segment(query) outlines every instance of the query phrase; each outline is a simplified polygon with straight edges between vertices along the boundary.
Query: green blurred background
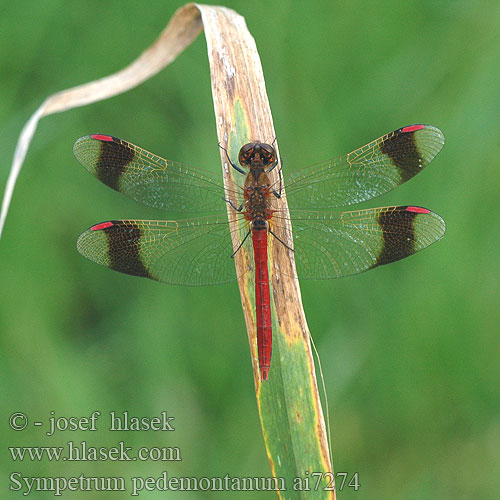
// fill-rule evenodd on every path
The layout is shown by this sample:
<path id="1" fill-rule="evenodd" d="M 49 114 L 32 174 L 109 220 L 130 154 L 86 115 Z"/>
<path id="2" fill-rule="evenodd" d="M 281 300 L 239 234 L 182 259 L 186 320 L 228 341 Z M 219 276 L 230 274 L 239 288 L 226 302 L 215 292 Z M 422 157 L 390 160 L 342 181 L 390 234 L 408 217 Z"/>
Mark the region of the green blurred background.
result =
<path id="1" fill-rule="evenodd" d="M 499 257 L 499 39 L 500 11 L 498 2 L 453 1 L 313 2 L 251 2 L 240 0 L 226 3 L 244 16 L 259 48 L 285 169 L 291 170 L 348 152 L 393 129 L 413 123 L 428 123 L 443 129 L 448 142 L 424 174 L 369 205 L 414 204 L 429 207 L 445 218 L 448 230 L 444 240 L 410 259 L 355 277 L 334 281 L 301 283 L 308 322 L 322 359 L 329 396 L 335 471 L 359 474 L 361 489 L 340 491 L 340 499 L 498 499 L 500 494 Z M 10 472 L 18 471 L 27 476 L 157 476 L 164 470 L 175 476 L 270 476 L 257 412 L 247 337 L 237 285 L 197 288 L 167 286 L 111 272 L 82 258 L 75 249 L 76 237 L 91 224 L 114 218 L 161 218 L 161 214 L 120 196 L 88 175 L 71 154 L 75 139 L 89 133 L 108 133 L 129 140 L 163 156 L 216 171 L 220 170 L 205 42 L 202 34 L 174 64 L 140 87 L 110 100 L 42 119 L 27 157 L 0 244 L 1 418 L 1 498 L 20 498 L 20 493 L 8 492 Z M 3 190 L 18 135 L 24 123 L 48 94 L 107 75 L 125 66 L 153 42 L 180 4 L 172 1 L 2 2 L 0 21 L 0 131 L 2 154 L 0 179 Z M 6 446 L 59 446 L 84 439 L 93 446 L 111 446 L 122 440 L 129 446 L 180 446 L 183 462 L 12 463 Z M 53 410 L 57 416 L 88 416 L 93 411 L 128 410 L 131 416 L 154 416 L 165 410 L 175 418 L 175 433 L 109 433 L 101 416 L 99 432 L 61 433 L 50 438 L 34 427 L 16 434 L 6 423 L 11 412 L 24 411 L 32 420 L 46 420 Z M 275 498 L 274 492 L 190 493 L 183 498 Z M 72 498 L 130 498 L 128 493 L 74 493 Z M 147 492 L 142 498 L 171 498 L 182 494 Z M 53 494 L 37 492 L 31 498 L 52 498 Z"/>

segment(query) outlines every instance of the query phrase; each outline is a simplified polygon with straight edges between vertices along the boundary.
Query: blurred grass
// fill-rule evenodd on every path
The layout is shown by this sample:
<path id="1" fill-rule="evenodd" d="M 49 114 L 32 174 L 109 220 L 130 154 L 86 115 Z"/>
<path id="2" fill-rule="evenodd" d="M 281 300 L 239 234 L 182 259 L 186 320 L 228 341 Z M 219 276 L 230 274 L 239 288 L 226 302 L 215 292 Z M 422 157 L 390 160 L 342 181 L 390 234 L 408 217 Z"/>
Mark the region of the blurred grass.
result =
<path id="1" fill-rule="evenodd" d="M 260 51 L 285 168 L 292 170 L 351 150 L 399 126 L 422 122 L 440 127 L 448 138 L 444 150 L 422 175 L 368 206 L 411 203 L 426 206 L 443 216 L 449 228 L 445 239 L 420 255 L 360 276 L 336 281 L 301 283 L 308 322 L 323 360 L 332 413 L 333 451 L 336 471 L 359 472 L 361 491 L 344 490 L 338 498 L 385 498 L 498 499 L 500 466 L 499 341 L 500 277 L 498 215 L 500 138 L 498 40 L 499 5 L 495 2 L 333 2 L 308 5 L 289 0 L 276 9 L 237 0 L 226 4 L 244 15 Z M 88 175 L 72 156 L 72 143 L 83 134 L 102 132 L 125 138 L 158 154 L 205 168 L 220 169 L 204 40 L 202 36 L 171 67 L 137 89 L 107 101 L 42 120 L 19 181 L 0 247 L 1 276 L 0 289 L 0 385 L 3 395 L 1 436 L 3 445 L 58 445 L 83 439 L 100 446 L 124 440 L 128 446 L 180 446 L 184 457 L 182 463 L 12 463 L 5 452 L 0 467 L 7 486 L 9 473 L 18 469 L 26 475 L 89 475 L 158 476 L 164 469 L 177 476 L 270 476 L 256 410 L 246 333 L 236 285 L 202 288 L 168 287 L 107 271 L 81 258 L 74 247 L 77 236 L 92 223 L 112 218 L 161 218 L 161 214 L 119 196 Z M 0 132 L 3 155 L 0 178 L 3 187 L 18 134 L 28 117 L 48 94 L 108 74 L 126 65 L 153 41 L 180 3 L 123 1 L 71 3 L 49 0 L 42 3 L 22 1 L 5 4 L 0 19 Z M 35 428 L 18 434 L 7 428 L 7 415 L 24 410 L 32 420 L 47 418 L 51 410 L 62 416 L 88 415 L 95 409 L 153 416 L 164 410 L 176 417 L 176 433 L 108 433 L 102 420 L 99 433 L 64 433 L 50 439 Z M 232 498 L 233 493 L 190 493 L 190 498 Z M 127 498 L 128 494 L 87 493 L 85 498 Z M 273 498 L 274 493 L 246 492 L 241 497 Z M 51 494 L 36 493 L 36 499 L 52 498 Z"/>

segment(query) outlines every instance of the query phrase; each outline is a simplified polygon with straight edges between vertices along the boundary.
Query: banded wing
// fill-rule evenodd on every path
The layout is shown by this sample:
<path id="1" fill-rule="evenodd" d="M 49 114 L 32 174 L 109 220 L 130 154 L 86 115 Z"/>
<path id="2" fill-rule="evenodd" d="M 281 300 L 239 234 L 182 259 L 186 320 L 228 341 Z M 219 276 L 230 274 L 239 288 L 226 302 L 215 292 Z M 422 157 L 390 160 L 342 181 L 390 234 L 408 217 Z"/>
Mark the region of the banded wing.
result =
<path id="1" fill-rule="evenodd" d="M 73 150 L 78 161 L 91 173 L 108 186 L 139 202 L 152 207 L 174 212 L 213 212 L 226 213 L 226 207 L 222 198 L 228 198 L 228 194 L 217 176 L 209 172 L 168 160 L 164 159 L 128 142 L 109 135 L 95 134 L 82 137 L 76 141 Z"/>
<path id="2" fill-rule="evenodd" d="M 231 257 L 233 250 L 231 235 L 226 215 L 171 221 L 135 220 L 119 220 L 104 222 L 93 226 L 79 236 L 77 248 L 82 255 L 95 262 L 111 269 L 127 274 L 148 278 L 165 283 L 190 285 L 194 286 L 226 283 L 237 279 L 234 261 Z M 242 217 L 239 223 L 246 224 Z"/>
<path id="3" fill-rule="evenodd" d="M 440 130 L 428 125 L 413 125 L 398 129 L 360 148 L 341 158 L 323 162 L 290 175 L 286 185 L 286 195 L 291 209 L 308 209 L 331 208 L 350 205 L 369 200 L 385 193 L 410 179 L 427 166 L 444 146 L 444 136 Z"/>
<path id="4" fill-rule="evenodd" d="M 338 213 L 319 214 L 315 212 L 293 212 L 292 221 L 294 246 L 298 277 L 302 279 L 331 279 L 356 274 L 405 258 L 427 247 L 442 237 L 446 228 L 445 223 L 440 216 L 424 208 L 412 206 L 394 206 Z M 279 225 L 280 217 L 276 216 L 276 224 Z"/>
<path id="5" fill-rule="evenodd" d="M 211 217 L 169 221 L 125 220 L 103 222 L 91 227 L 78 238 L 77 247 L 80 253 L 94 262 L 120 272 L 171 284 L 181 284 L 194 286 L 226 283 L 237 279 L 232 253 L 233 249 L 229 226 L 225 217 Z M 299 279 L 331 279 L 360 273 L 408 257 L 437 241 L 445 234 L 446 225 L 440 216 L 424 208 L 412 206 L 395 206 L 381 208 L 326 214 L 297 211 L 292 218 L 295 257 Z M 272 227 L 279 226 L 282 218 L 276 213 Z M 247 224 L 242 217 L 238 225 Z M 251 245 L 249 237 L 244 244 Z"/>

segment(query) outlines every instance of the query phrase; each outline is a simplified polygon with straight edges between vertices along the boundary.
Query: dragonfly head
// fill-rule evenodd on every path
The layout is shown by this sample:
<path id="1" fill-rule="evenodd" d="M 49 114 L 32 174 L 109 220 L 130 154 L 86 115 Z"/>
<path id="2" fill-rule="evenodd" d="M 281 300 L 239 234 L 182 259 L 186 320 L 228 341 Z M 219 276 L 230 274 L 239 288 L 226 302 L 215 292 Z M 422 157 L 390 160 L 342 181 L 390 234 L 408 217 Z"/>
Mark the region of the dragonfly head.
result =
<path id="1" fill-rule="evenodd" d="M 274 167 L 277 161 L 277 157 L 275 149 L 269 144 L 257 142 L 245 144 L 241 149 L 238 156 L 239 162 L 243 167 L 251 168 L 261 168 L 265 169 Z"/>

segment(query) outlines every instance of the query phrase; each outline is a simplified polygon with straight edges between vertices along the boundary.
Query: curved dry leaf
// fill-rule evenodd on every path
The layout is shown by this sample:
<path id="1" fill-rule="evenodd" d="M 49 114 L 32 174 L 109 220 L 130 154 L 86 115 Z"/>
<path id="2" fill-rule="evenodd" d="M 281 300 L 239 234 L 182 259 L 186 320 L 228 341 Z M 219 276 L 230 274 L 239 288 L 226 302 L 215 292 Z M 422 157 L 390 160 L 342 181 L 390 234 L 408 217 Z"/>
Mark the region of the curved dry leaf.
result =
<path id="1" fill-rule="evenodd" d="M 46 99 L 25 125 L 19 138 L 5 192 L 0 217 L 0 235 L 2 230 L 17 178 L 39 120 L 45 116 L 106 99 L 131 89 L 154 75 L 175 59 L 197 36 L 204 27 L 210 64 L 213 100 L 219 140 L 234 158 L 242 144 L 255 140 L 274 138 L 275 134 L 260 60 L 254 40 L 248 31 L 244 19 L 231 9 L 195 4 L 188 4 L 178 10 L 155 42 L 126 68 L 107 77 L 54 94 Z M 326 438 L 325 425 L 317 388 L 309 340 L 309 333 L 302 306 L 298 281 L 289 277 L 295 275 L 293 254 L 282 245 L 273 245 L 271 266 L 274 315 L 273 334 L 275 347 L 273 357 L 274 368 L 269 383 L 260 383 L 255 338 L 255 323 L 251 281 L 240 280 L 239 285 L 252 354 L 258 403 L 265 442 L 274 477 L 286 477 L 288 482 L 308 471 L 328 473 L 332 470 Z M 308 491 L 308 498 L 335 498 L 335 491 Z M 232 182 L 230 169 L 225 154 L 221 151 L 225 184 Z M 246 264 L 244 252 L 238 252 L 235 259 L 237 267 L 244 268 Z M 302 498 L 303 492 L 292 492 L 288 483 L 289 498 Z M 278 280 L 274 269 L 282 271 Z M 281 497 L 285 498 L 285 492 L 278 492 Z M 323 484 L 328 483 L 329 477 L 325 477 Z"/>

